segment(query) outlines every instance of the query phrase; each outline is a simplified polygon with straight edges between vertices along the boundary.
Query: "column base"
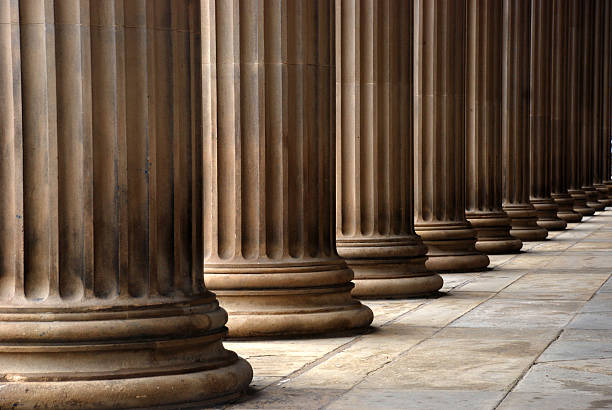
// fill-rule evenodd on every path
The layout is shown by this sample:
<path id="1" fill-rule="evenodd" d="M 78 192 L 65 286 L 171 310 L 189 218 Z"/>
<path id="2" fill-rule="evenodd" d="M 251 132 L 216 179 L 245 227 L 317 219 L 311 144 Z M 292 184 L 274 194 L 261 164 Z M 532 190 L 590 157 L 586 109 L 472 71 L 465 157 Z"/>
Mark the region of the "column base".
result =
<path id="1" fill-rule="evenodd" d="M 587 206 L 586 201 L 586 195 L 584 191 L 572 189 L 568 189 L 568 192 L 574 200 L 574 204 L 573 208 L 576 212 L 580 213 L 583 217 L 586 216 L 594 215 L 595 211 L 592 207 Z"/>
<path id="2" fill-rule="evenodd" d="M 605 206 L 603 207 L 607 207 L 612 205 L 612 198 L 609 198 L 609 193 L 610 191 L 607 185 L 603 184 L 594 184 L 594 186 L 598 193 L 598 202 L 599 202 Z"/>
<path id="3" fill-rule="evenodd" d="M 478 271 L 486 269 L 490 262 L 488 256 L 476 250 L 475 246 L 476 242 L 476 232 L 472 229 L 470 223 L 429 224 L 418 224 L 415 228 L 417 234 L 420 235 L 423 241 L 428 248 L 428 258 L 426 265 L 427 270 L 442 272 L 455 272 Z"/>
<path id="4" fill-rule="evenodd" d="M 148 306 L 96 306 L 60 309 L 44 308 L 44 301 L 40 307 L 24 309 L 13 306 L 2 306 L 0 345 L 0 360 L 2 364 L 0 408 L 93 409 L 177 408 L 217 404 L 235 399 L 247 389 L 253 374 L 250 365 L 234 353 L 224 349 L 221 341 L 227 331 L 223 326 L 227 316 L 218 306 L 213 295 L 209 293 L 209 298 L 195 302 L 164 303 Z"/>
<path id="5" fill-rule="evenodd" d="M 262 261 L 256 264 L 236 263 L 221 264 L 205 263 L 205 280 L 207 287 L 215 292 L 220 303 L 229 315 L 227 324 L 230 338 L 249 338 L 254 337 L 269 338 L 293 336 L 318 335 L 326 333 L 336 333 L 368 327 L 373 319 L 372 311 L 351 296 L 353 273 L 341 258 L 320 259 L 301 263 L 289 261 Z"/>
<path id="6" fill-rule="evenodd" d="M 548 231 L 537 224 L 537 213 L 533 205 L 526 203 L 528 204 L 504 204 L 503 209 L 507 214 L 510 217 L 511 223 L 510 235 L 520 239 L 524 242 L 529 241 L 540 241 L 545 240 L 548 235 Z"/>
<path id="7" fill-rule="evenodd" d="M 352 292 L 353 297 L 364 299 L 406 298 L 431 294 L 439 290 L 443 284 L 443 279 L 437 274 L 429 271 L 425 268 L 427 248 L 419 237 L 415 235 L 403 237 L 360 238 L 351 239 L 338 238 L 336 242 L 339 255 L 344 258 L 349 267 L 355 272 L 354 280 L 355 286 Z"/>
<path id="8" fill-rule="evenodd" d="M 582 221 L 582 214 L 578 213 L 573 210 L 574 202 L 573 198 L 567 193 L 552 193 L 552 198 L 558 206 L 557 217 L 569 223 L 576 223 Z"/>
<path id="9" fill-rule="evenodd" d="M 602 211 L 605 209 L 605 205 L 599 202 L 599 193 L 594 187 L 591 186 L 587 187 L 581 187 L 585 193 L 586 197 L 586 205 L 591 208 L 592 208 L 596 211 Z"/>
<path id="10" fill-rule="evenodd" d="M 557 217 L 558 205 L 550 198 L 530 198 L 530 202 L 536 210 L 538 220 L 537 221 L 537 225 L 548 230 L 548 231 L 563 230 L 567 228 L 567 222 Z"/>
<path id="11" fill-rule="evenodd" d="M 471 224 L 477 235 L 477 241 L 475 246 L 478 251 L 490 254 L 497 254 L 514 253 L 519 252 L 522 247 L 522 240 L 510 236 L 510 219 L 505 212 L 481 212 L 468 211 L 465 215 Z"/>

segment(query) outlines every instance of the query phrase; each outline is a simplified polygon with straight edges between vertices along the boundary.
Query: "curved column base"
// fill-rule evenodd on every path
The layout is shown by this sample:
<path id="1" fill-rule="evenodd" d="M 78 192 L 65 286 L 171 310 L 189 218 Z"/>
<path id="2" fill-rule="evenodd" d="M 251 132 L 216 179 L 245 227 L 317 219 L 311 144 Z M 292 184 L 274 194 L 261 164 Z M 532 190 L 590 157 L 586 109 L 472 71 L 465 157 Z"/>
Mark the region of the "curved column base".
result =
<path id="1" fill-rule="evenodd" d="M 599 197 L 598 191 L 593 187 L 583 187 L 586 197 L 586 205 L 591 208 L 592 208 L 596 211 L 602 211 L 605 209 L 605 205 L 598 201 Z"/>
<path id="2" fill-rule="evenodd" d="M 609 197 L 610 191 L 610 190 L 607 185 L 603 184 L 598 184 L 594 185 L 598 193 L 598 202 L 604 205 L 604 207 L 607 207 L 612 205 L 612 198 Z"/>
<path id="3" fill-rule="evenodd" d="M 372 311 L 351 296 L 353 273 L 340 257 L 327 260 L 316 260 L 300 263 L 263 261 L 258 264 L 205 264 L 205 281 L 208 288 L 216 293 L 220 303 L 229 315 L 227 325 L 230 338 L 271 338 L 293 336 L 320 335 L 326 333 L 336 333 L 368 327 L 373 319 Z"/>
<path id="4" fill-rule="evenodd" d="M 353 296 L 362 299 L 404 298 L 427 295 L 438 291 L 443 285 L 443 279 L 434 272 L 430 272 L 425 268 L 427 248 L 417 235 L 402 237 L 360 238 L 337 238 L 337 245 L 338 254 L 345 259 L 346 263 L 355 273 L 354 281 L 355 287 L 352 291 Z"/>
<path id="5" fill-rule="evenodd" d="M 522 240 L 510 236 L 510 220 L 505 212 L 471 212 L 466 212 L 466 217 L 471 224 L 477 235 L 477 239 L 475 247 L 478 251 L 489 254 L 497 254 L 514 253 L 519 252 L 522 247 Z"/>
<path id="6" fill-rule="evenodd" d="M 567 222 L 557 217 L 557 213 L 559 208 L 557 204 L 550 198 L 531 198 L 530 201 L 536 211 L 538 220 L 537 221 L 537 225 L 548 230 L 548 231 L 555 230 L 564 230 L 567 226 Z"/>
<path id="7" fill-rule="evenodd" d="M 428 258 L 426 262 L 426 269 L 439 272 L 455 272 L 478 271 L 485 270 L 490 262 L 488 256 L 476 250 L 475 246 L 476 242 L 476 233 L 471 227 L 469 223 L 451 223 L 447 224 L 418 224 L 415 228 L 418 235 L 420 235 L 428 250 Z"/>
<path id="8" fill-rule="evenodd" d="M 573 210 L 574 203 L 574 199 L 570 195 L 566 193 L 552 193 L 552 198 L 559 208 L 557 212 L 557 217 L 569 223 L 576 223 L 582 221 L 582 214 L 579 213 Z"/>
<path id="9" fill-rule="evenodd" d="M 170 303 L 160 300 L 146 300 L 157 305 L 108 306 L 100 305 L 59 308 L 46 307 L 44 302 L 34 308 L 19 308 L 2 306 L 2 332 L 0 336 L 0 361 L 2 365 L 0 408 L 92 409 L 159 408 L 211 405 L 235 399 L 247 389 L 253 375 L 251 366 L 234 353 L 223 348 L 222 339 L 226 333 L 224 326 L 227 315 L 219 306 L 210 292 L 208 297 L 195 302 L 189 301 Z"/>
<path id="10" fill-rule="evenodd" d="M 543 241 L 548 235 L 548 231 L 537 224 L 537 213 L 534 207 L 530 204 L 504 204 L 503 208 L 506 213 L 510 217 L 511 223 L 510 235 L 520 239 L 524 242 L 529 241 Z"/>
<path id="11" fill-rule="evenodd" d="M 568 192 L 574 200 L 573 210 L 581 214 L 583 217 L 586 216 L 594 215 L 596 210 L 586 205 L 586 195 L 584 191 L 578 190 L 568 189 Z"/>

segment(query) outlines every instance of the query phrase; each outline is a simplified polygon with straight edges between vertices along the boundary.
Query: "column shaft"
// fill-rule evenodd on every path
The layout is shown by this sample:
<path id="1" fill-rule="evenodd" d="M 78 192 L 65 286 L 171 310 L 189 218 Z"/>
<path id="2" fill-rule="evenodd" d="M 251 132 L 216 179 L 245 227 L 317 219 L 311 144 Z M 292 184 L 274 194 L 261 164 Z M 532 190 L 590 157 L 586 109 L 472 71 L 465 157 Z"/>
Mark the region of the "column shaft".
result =
<path id="1" fill-rule="evenodd" d="M 0 4 L 0 168 L 0 188 L 3 192 L 0 219 L 0 356 L 2 367 L 1 408 L 147 408 L 157 406 L 207 405 L 236 398 L 250 383 L 253 372 L 247 363 L 222 347 L 227 315 L 203 284 L 201 152 L 201 106 L 196 96 L 200 94 L 199 2 L 187 0 L 90 2 L 71 0 L 51 1 L 11 1 Z"/>
<path id="2" fill-rule="evenodd" d="M 529 127 L 530 137 L 530 201 L 535 208 L 538 216 L 538 224 L 548 230 L 561 230 L 566 228 L 567 222 L 557 217 L 558 205 L 551 198 L 551 188 L 552 154 L 550 148 L 552 144 L 551 124 L 552 114 L 551 96 L 552 44 L 552 37 L 553 3 L 549 0 L 532 0 L 531 27 L 530 94 L 530 123 Z"/>
<path id="3" fill-rule="evenodd" d="M 594 88 L 594 78 L 596 74 L 594 57 L 596 53 L 595 30 L 595 12 L 596 0 L 584 0 L 579 7 L 583 7 L 583 17 L 581 27 L 582 60 L 581 85 L 580 89 L 582 94 L 581 100 L 582 104 L 580 122 L 581 164 L 581 187 L 584 191 L 586 195 L 586 205 L 598 211 L 604 210 L 604 205 L 598 201 L 599 195 L 594 186 L 593 165 L 594 154 L 593 149 L 593 132 L 595 125 L 593 121 L 594 114 L 596 110 L 595 103 L 596 98 Z"/>
<path id="4" fill-rule="evenodd" d="M 448 271 L 483 270 L 489 263 L 488 257 L 475 249 L 476 234 L 465 216 L 465 116 L 466 2 L 450 0 L 417 0 L 414 22 L 415 32 L 414 62 L 415 180 L 415 229 L 429 248 L 427 266 L 431 270 Z"/>
<path id="5" fill-rule="evenodd" d="M 335 238 L 335 101 L 334 2 L 296 1 L 283 0 L 275 2 L 248 2 L 214 1 L 203 16 L 204 181 L 204 219 L 209 222 L 204 237 L 206 284 L 214 291 L 229 314 L 229 335 L 237 337 L 310 334 L 366 327 L 372 320 L 372 312 L 351 297 L 353 273 L 336 253 Z"/>
<path id="6" fill-rule="evenodd" d="M 569 47 L 569 57 L 567 62 L 569 66 L 568 88 L 569 92 L 568 100 L 568 112 L 567 116 L 569 123 L 568 129 L 569 137 L 569 156 L 568 169 L 569 173 L 568 186 L 568 192 L 574 199 L 574 210 L 583 215 L 593 215 L 595 211 L 586 204 L 586 194 L 582 187 L 582 155 L 583 147 L 581 142 L 582 92 L 582 78 L 583 64 L 582 57 L 583 51 L 581 32 L 584 4 L 583 0 L 572 0 L 568 3 L 570 8 Z"/>
<path id="7" fill-rule="evenodd" d="M 530 183 L 529 136 L 530 40 L 530 2 L 510 0 L 504 0 L 503 30 L 504 36 L 503 52 L 502 95 L 502 151 L 503 173 L 503 208 L 511 219 L 511 235 L 525 241 L 545 239 L 548 234 L 547 230 L 537 225 L 537 212 L 529 200 Z"/>
<path id="8" fill-rule="evenodd" d="M 582 218 L 581 214 L 573 210 L 574 200 L 568 192 L 568 180 L 569 176 L 568 165 L 570 163 L 568 107 L 569 89 L 568 91 L 569 73 L 568 67 L 569 53 L 569 3 L 565 0 L 553 0 L 552 9 L 553 20 L 552 45 L 551 102 L 552 106 L 551 115 L 551 140 L 550 149 L 552 154 L 551 159 L 551 196 L 559 208 L 557 216 L 567 222 L 580 222 Z"/>
<path id="9" fill-rule="evenodd" d="M 522 246 L 522 240 L 510 236 L 510 219 L 502 208 L 502 146 L 501 142 L 502 60 L 503 34 L 501 30 L 503 6 L 501 2 L 492 2 L 485 0 L 468 0 L 467 52 L 466 141 L 467 158 L 466 205 L 466 217 L 477 232 L 476 250 L 488 253 L 505 253 L 518 251 Z"/>
<path id="10" fill-rule="evenodd" d="M 594 32 L 593 35 L 593 94 L 592 141 L 592 162 L 593 184 L 598 193 L 598 202 L 605 206 L 612 205 L 612 199 L 608 199 L 608 186 L 604 184 L 603 169 L 603 158 L 604 140 L 605 138 L 603 125 L 604 121 L 604 106 L 603 102 L 604 92 L 603 71 L 605 49 L 603 44 L 606 6 L 607 0 L 594 0 L 594 20 L 592 23 Z"/>
<path id="11" fill-rule="evenodd" d="M 442 285 L 441 277 L 426 270 L 425 265 L 427 249 L 414 230 L 413 193 L 413 157 L 412 52 L 413 40 L 412 25 L 402 23 L 413 19 L 413 4 L 402 0 L 376 1 L 336 0 L 337 86 L 337 226 L 336 240 L 338 251 L 355 273 L 355 287 L 352 294 L 359 297 L 401 297 L 427 294 L 438 290 Z"/>
<path id="12" fill-rule="evenodd" d="M 603 48 L 602 55 L 602 120 L 603 146 L 601 154 L 602 156 L 602 171 L 601 169 L 603 183 L 607 185 L 610 190 L 608 196 L 612 198 L 611 146 L 612 106 L 612 3 L 608 1 L 604 1 L 603 37 L 602 44 Z"/>

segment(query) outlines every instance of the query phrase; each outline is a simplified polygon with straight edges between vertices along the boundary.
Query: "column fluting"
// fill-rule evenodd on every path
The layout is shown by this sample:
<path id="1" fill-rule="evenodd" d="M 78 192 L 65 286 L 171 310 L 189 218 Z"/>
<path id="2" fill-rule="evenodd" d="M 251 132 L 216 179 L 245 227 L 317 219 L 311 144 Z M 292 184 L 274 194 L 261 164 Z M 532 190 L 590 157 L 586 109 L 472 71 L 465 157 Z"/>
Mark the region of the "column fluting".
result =
<path id="1" fill-rule="evenodd" d="M 604 39 L 605 18 L 606 6 L 607 0 L 594 0 L 594 20 L 591 24 L 593 25 L 593 94 L 592 141 L 592 162 L 593 184 L 598 193 L 598 197 L 597 201 L 605 206 L 612 205 L 612 200 L 608 196 L 608 186 L 604 184 L 603 167 L 603 155 L 605 134 L 604 133 L 604 106 L 603 102 L 604 94 L 604 71 L 603 67 L 604 63 L 605 47 L 603 43 Z M 608 117 L 608 122 L 610 122 L 610 117 Z"/>
<path id="2" fill-rule="evenodd" d="M 467 170 L 466 183 L 466 217 L 476 231 L 477 235 L 476 249 L 486 253 L 507 253 L 519 251 L 522 246 L 522 240 L 510 236 L 510 219 L 502 207 L 502 145 L 501 136 L 502 124 L 501 113 L 502 91 L 502 54 L 503 34 L 501 30 L 503 3 L 484 0 L 468 0 L 467 32 L 466 125 L 466 166 Z"/>
<path id="3" fill-rule="evenodd" d="M 355 286 L 352 295 L 362 298 L 406 297 L 431 293 L 441 288 L 443 282 L 440 276 L 427 270 L 425 266 L 427 248 L 414 230 L 413 191 L 413 153 L 412 54 L 413 40 L 412 25 L 403 23 L 413 18 L 413 4 L 402 0 L 376 1 L 336 0 L 337 65 L 336 69 L 337 99 L 337 224 L 336 241 L 338 253 L 355 273 Z"/>
<path id="4" fill-rule="evenodd" d="M 581 31 L 585 3 L 581 0 L 571 0 L 567 3 L 570 8 L 569 29 L 569 56 L 567 63 L 569 68 L 568 79 L 568 112 L 567 117 L 569 123 L 568 127 L 569 141 L 568 149 L 569 153 L 568 170 L 569 175 L 568 182 L 568 192 L 574 199 L 574 210 L 583 215 L 593 215 L 595 210 L 586 204 L 587 197 L 585 192 L 582 188 L 582 153 L 583 149 L 581 140 L 582 98 L 582 79 L 583 63 L 582 59 L 583 49 Z"/>
<path id="5" fill-rule="evenodd" d="M 602 156 L 602 175 L 603 183 L 607 185 L 609 189 L 609 197 L 612 197 L 611 149 L 612 125 L 612 29 L 612 3 L 608 1 L 604 1 L 604 8 L 602 66 L 602 124 L 601 124 L 604 142 L 601 154 Z"/>
<path id="6" fill-rule="evenodd" d="M 600 195 L 594 187 L 593 164 L 593 132 L 595 125 L 593 121 L 595 110 L 595 105 L 594 78 L 595 74 L 594 57 L 596 53 L 595 48 L 595 10 L 596 0 L 583 0 L 579 6 L 583 8 L 581 28 L 581 44 L 582 48 L 581 61 L 582 66 L 580 91 L 582 95 L 581 100 L 580 134 L 581 152 L 581 189 L 586 193 L 586 205 L 597 211 L 602 211 L 605 206 L 598 201 Z"/>
<path id="7" fill-rule="evenodd" d="M 414 19 L 415 35 L 414 44 L 414 71 L 415 209 L 415 228 L 429 249 L 426 265 L 432 271 L 464 271 L 484 269 L 489 263 L 489 258 L 475 249 L 476 233 L 465 217 L 465 83 L 466 49 L 466 2 L 451 0 L 417 0 Z"/>
<path id="8" fill-rule="evenodd" d="M 335 242 L 335 46 L 334 25 L 335 5 L 331 2 L 281 0 L 276 2 L 234 1 L 210 2 L 210 7 L 203 15 L 204 184 L 205 252 L 205 282 L 215 292 L 229 315 L 228 327 L 230 336 L 239 337 L 315 334 L 367 327 L 373 319 L 371 310 L 351 297 L 353 272 L 337 254 Z"/>
<path id="9" fill-rule="evenodd" d="M 579 222 L 583 219 L 581 214 L 573 210 L 574 200 L 568 192 L 568 182 L 569 174 L 568 170 L 569 158 L 569 136 L 568 105 L 569 91 L 567 86 L 569 79 L 568 61 L 569 55 L 569 3 L 565 0 L 553 0 L 552 8 L 552 32 L 551 101 L 552 107 L 551 116 L 551 140 L 550 149 L 552 154 L 551 161 L 551 196 L 559 208 L 557 216 L 567 222 Z"/>
<path id="10" fill-rule="evenodd" d="M 0 188 L 3 192 L 0 209 L 0 358 L 2 378 L 0 408 L 149 408 L 159 406 L 207 405 L 236 398 L 248 385 L 253 375 L 249 364 L 222 346 L 227 315 L 203 284 L 201 127 L 199 32 L 199 2 L 190 0 L 85 2 L 73 0 L 0 2 Z"/>
<path id="11" fill-rule="evenodd" d="M 503 172 L 503 209 L 511 219 L 511 235 L 525 241 L 544 240 L 549 232 L 537 224 L 537 212 L 529 200 L 530 183 L 529 136 L 530 42 L 530 24 L 531 15 L 530 2 L 510 0 L 503 0 L 503 22 L 502 103 L 502 150 Z"/>
<path id="12" fill-rule="evenodd" d="M 530 122 L 529 126 L 530 140 L 530 201 L 536 210 L 538 218 L 537 224 L 549 230 L 564 230 L 568 223 L 557 216 L 558 206 L 551 196 L 552 153 L 550 148 L 552 144 L 551 124 L 552 116 L 551 91 L 552 49 L 552 35 L 553 5 L 550 0 L 532 0 L 531 25 L 530 90 Z"/>

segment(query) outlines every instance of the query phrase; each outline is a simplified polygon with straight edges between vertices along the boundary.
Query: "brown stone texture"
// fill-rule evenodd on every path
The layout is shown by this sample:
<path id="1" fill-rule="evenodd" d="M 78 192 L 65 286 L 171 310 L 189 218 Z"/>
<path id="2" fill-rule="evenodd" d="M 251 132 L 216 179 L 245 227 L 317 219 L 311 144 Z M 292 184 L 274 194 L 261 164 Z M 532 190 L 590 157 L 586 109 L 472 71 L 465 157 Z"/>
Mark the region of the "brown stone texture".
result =
<path id="1" fill-rule="evenodd" d="M 584 215 L 593 215 L 595 210 L 586 204 L 586 194 L 582 187 L 582 157 L 583 145 L 581 141 L 582 127 L 581 128 L 582 114 L 582 78 L 583 64 L 582 59 L 583 49 L 581 33 L 583 23 L 584 5 L 583 0 L 570 0 L 569 23 L 569 53 L 568 64 L 569 68 L 568 81 L 568 112 L 567 116 L 569 123 L 568 129 L 569 139 L 569 156 L 568 169 L 569 173 L 568 186 L 568 192 L 574 199 L 574 210 Z"/>
<path id="2" fill-rule="evenodd" d="M 531 23 L 530 93 L 530 201 L 536 210 L 538 218 L 537 224 L 549 230 L 564 230 L 568 223 L 556 216 L 559 208 L 551 196 L 551 185 L 552 155 L 550 148 L 552 143 L 551 124 L 552 113 L 551 94 L 552 23 L 553 17 L 551 8 L 552 4 L 550 0 L 532 0 Z"/>
<path id="3" fill-rule="evenodd" d="M 603 169 L 603 157 L 602 152 L 604 148 L 605 130 L 603 126 L 604 122 L 604 106 L 603 102 L 604 94 L 604 66 L 604 57 L 605 51 L 603 42 L 605 32 L 606 6 L 607 0 L 594 0 L 594 12 L 592 26 L 593 24 L 593 101 L 592 132 L 592 165 L 593 185 L 598 193 L 598 202 L 605 206 L 612 205 L 612 200 L 608 196 L 608 186 L 604 184 Z M 610 123 L 610 116 L 606 121 Z"/>
<path id="4" fill-rule="evenodd" d="M 581 97 L 580 124 L 581 162 L 580 161 L 581 189 L 586 193 L 586 205 L 598 211 L 604 210 L 604 205 L 598 201 L 599 195 L 594 186 L 593 165 L 593 131 L 595 127 L 593 119 L 596 110 L 595 103 L 596 99 L 594 89 L 595 65 L 594 59 L 596 42 L 595 30 L 596 0 L 583 0 L 579 6 L 583 8 L 580 32 L 582 52 L 579 62 L 582 66 L 580 87 Z"/>
<path id="5" fill-rule="evenodd" d="M 414 188 L 413 178 L 412 25 L 402 23 L 413 19 L 413 4 L 402 0 L 376 1 L 337 0 L 336 4 L 337 90 L 337 225 L 336 242 L 338 251 L 355 273 L 355 287 L 351 294 L 361 298 L 405 297 L 433 293 L 442 287 L 442 277 L 427 270 L 425 266 L 427 248 L 414 230 L 413 194 Z"/>
<path id="6" fill-rule="evenodd" d="M 417 0 L 415 7 L 414 27 L 415 33 L 414 49 L 415 193 L 415 229 L 429 248 L 427 265 L 428 269 L 439 271 L 460 271 L 484 269 L 489 263 L 488 257 L 475 249 L 476 233 L 465 217 L 465 122 L 466 2 L 452 0 Z"/>
<path id="7" fill-rule="evenodd" d="M 537 212 L 529 200 L 530 184 L 530 168 L 529 153 L 530 149 L 529 120 L 530 56 L 530 3 L 521 1 L 503 0 L 503 23 L 502 124 L 503 199 L 503 208 L 511 219 L 511 235 L 525 241 L 538 241 L 546 238 L 549 231 L 537 225 Z"/>
<path id="8" fill-rule="evenodd" d="M 202 193 L 200 75 L 198 2 L 188 0 L 140 1 L 94 1 L 59 0 L 55 1 L 0 1 L 0 235 L 0 408 L 147 408 L 158 406 L 206 405 L 236 398 L 250 383 L 253 371 L 246 362 L 222 346 L 227 315 L 203 284 L 202 225 L 201 209 Z"/>
<path id="9" fill-rule="evenodd" d="M 502 19 L 503 3 L 484 0 L 468 0 L 467 16 L 466 141 L 466 217 L 476 231 L 477 235 L 476 249 L 486 253 L 510 253 L 519 251 L 522 246 L 522 240 L 510 236 L 510 219 L 502 207 L 502 145 L 501 140 L 502 120 L 501 113 L 502 91 L 501 87 L 502 71 Z"/>
<path id="10" fill-rule="evenodd" d="M 610 188 L 609 197 L 612 197 L 611 162 L 611 146 L 612 104 L 612 7 L 612 3 L 608 1 L 603 1 L 604 15 L 602 27 L 603 34 L 602 47 L 602 84 L 601 88 L 602 92 L 602 124 L 603 144 L 601 154 L 602 156 L 601 169 L 602 181 Z"/>
<path id="11" fill-rule="evenodd" d="M 372 311 L 351 297 L 353 272 L 337 254 L 335 243 L 335 99 L 334 2 L 284 1 L 275 2 L 212 2 L 203 15 L 204 183 L 204 217 L 207 222 L 204 233 L 205 281 L 229 312 L 229 336 L 240 337 L 312 334 L 366 327 L 372 320 Z"/>
<path id="12" fill-rule="evenodd" d="M 568 181 L 569 175 L 568 166 L 570 162 L 569 137 L 568 102 L 569 92 L 567 85 L 569 80 L 568 76 L 569 18 L 569 2 L 565 0 L 552 0 L 552 42 L 551 49 L 552 55 L 551 76 L 551 143 L 548 148 L 551 152 L 551 196 L 558 206 L 557 216 L 567 222 L 580 222 L 583 215 L 573 210 L 574 200 L 568 192 Z"/>

